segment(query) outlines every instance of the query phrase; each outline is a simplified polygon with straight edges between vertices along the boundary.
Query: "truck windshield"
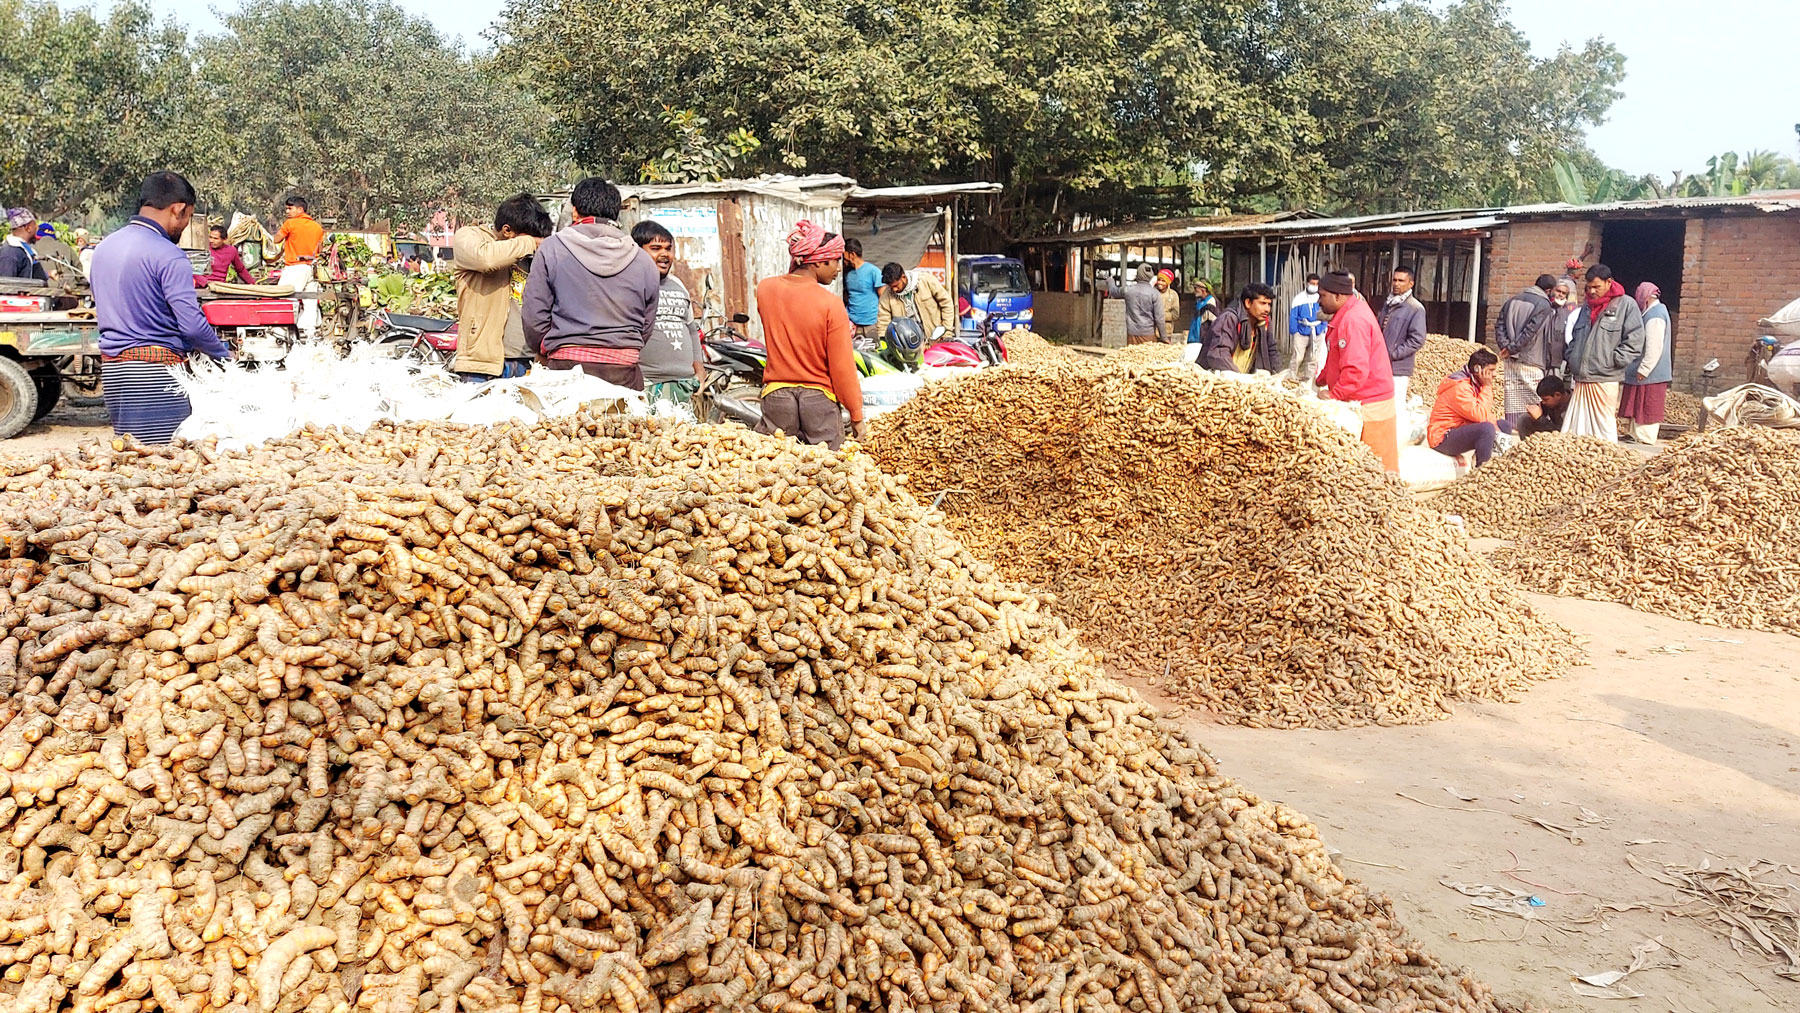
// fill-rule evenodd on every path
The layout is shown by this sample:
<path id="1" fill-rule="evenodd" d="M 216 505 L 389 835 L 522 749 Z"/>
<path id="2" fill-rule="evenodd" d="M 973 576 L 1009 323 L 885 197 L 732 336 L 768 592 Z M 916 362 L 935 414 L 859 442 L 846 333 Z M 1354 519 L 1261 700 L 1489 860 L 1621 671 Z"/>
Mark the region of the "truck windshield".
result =
<path id="1" fill-rule="evenodd" d="M 1016 292 L 1028 290 L 1021 265 L 1016 263 L 986 263 L 973 265 L 971 269 L 971 285 L 974 292 L 982 294 L 989 294 L 1003 292 Z"/>

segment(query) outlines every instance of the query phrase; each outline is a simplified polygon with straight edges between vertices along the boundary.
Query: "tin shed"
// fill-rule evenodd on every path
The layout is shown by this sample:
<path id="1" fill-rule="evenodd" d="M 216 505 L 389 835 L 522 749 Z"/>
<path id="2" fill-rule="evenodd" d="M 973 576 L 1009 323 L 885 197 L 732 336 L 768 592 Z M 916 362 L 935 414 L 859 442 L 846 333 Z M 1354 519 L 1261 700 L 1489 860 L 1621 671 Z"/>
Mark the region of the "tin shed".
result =
<path id="1" fill-rule="evenodd" d="M 811 218 L 833 233 L 845 234 L 845 204 L 853 205 L 862 224 L 875 214 L 924 209 L 946 223 L 941 230 L 953 258 L 955 205 L 964 194 L 997 192 L 998 184 L 973 183 L 866 189 L 848 177 L 829 174 L 808 176 L 772 175 L 749 179 L 677 184 L 622 185 L 621 225 L 628 230 L 644 218 L 657 220 L 675 236 L 676 262 L 673 272 L 688 288 L 706 329 L 710 331 L 740 312 L 751 317 L 745 331 L 760 338 L 760 322 L 754 296 L 756 281 L 789 271 L 786 238 L 801 218 Z M 560 229 L 569 223 L 568 191 L 543 195 Z"/>
<path id="2" fill-rule="evenodd" d="M 840 175 L 789 176 L 773 175 L 753 179 L 677 184 L 622 185 L 621 225 L 628 230 L 640 220 L 655 219 L 675 236 L 676 260 L 673 272 L 688 288 L 705 329 L 710 331 L 740 312 L 749 316 L 748 334 L 761 336 L 754 291 L 757 280 L 789 271 L 786 238 L 800 218 L 811 218 L 833 232 L 842 232 L 842 205 L 856 187 L 855 181 Z M 568 191 L 545 197 L 560 229 L 569 223 Z"/>

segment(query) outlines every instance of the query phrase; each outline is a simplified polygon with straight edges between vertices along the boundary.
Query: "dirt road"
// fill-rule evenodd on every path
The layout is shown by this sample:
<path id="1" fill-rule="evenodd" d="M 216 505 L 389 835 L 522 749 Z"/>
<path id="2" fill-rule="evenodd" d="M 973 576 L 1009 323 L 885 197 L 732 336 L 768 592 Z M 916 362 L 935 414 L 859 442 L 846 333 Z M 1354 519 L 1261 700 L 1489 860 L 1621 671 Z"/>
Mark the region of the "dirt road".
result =
<path id="1" fill-rule="evenodd" d="M 89 439 L 111 438 L 112 433 L 107 413 L 103 403 L 95 399 L 65 399 L 42 420 L 29 426 L 15 438 L 0 442 L 0 452 L 24 452 L 69 447 Z"/>
<path id="2" fill-rule="evenodd" d="M 1632 868 L 1626 858 L 1691 866 L 1764 860 L 1800 864 L 1800 638 L 1714 629 L 1580 600 L 1539 598 L 1550 617 L 1590 639 L 1591 666 L 1537 687 L 1520 704 L 1470 706 L 1433 726 L 1332 731 L 1256 731 L 1185 718 L 1229 774 L 1266 797 L 1283 801 L 1315 818 L 1346 869 L 1393 898 L 1402 919 L 1434 954 L 1465 967 L 1503 998 L 1552 1010 L 1727 1011 L 1800 1010 L 1800 982 L 1777 977 L 1753 947 L 1740 956 L 1722 933 L 1702 919 L 1607 907 L 1673 901 L 1675 892 Z M 1620 986 L 1645 997 L 1630 1001 L 1583 997 L 1572 988 L 1571 975 L 1626 969 L 1636 946 L 1660 936 L 1663 959 L 1681 966 L 1637 971 Z M 1531 921 L 1478 909 L 1439 880 L 1522 890 L 1543 900 Z M 1581 844 L 1517 817 L 1532 816 L 1573 830 Z"/>

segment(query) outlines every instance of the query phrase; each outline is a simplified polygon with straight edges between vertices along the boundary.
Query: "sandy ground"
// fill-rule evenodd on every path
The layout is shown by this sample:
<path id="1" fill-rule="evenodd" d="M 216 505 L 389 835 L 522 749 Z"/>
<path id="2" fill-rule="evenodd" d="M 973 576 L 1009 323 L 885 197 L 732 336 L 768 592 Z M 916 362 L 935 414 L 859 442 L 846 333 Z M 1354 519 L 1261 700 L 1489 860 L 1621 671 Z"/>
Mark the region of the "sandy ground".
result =
<path id="1" fill-rule="evenodd" d="M 112 432 L 104 404 L 97 398 L 65 398 L 44 419 L 27 427 L 22 433 L 10 440 L 0 441 L 0 452 L 28 452 L 73 446 L 88 439 L 111 438 Z"/>
<path id="2" fill-rule="evenodd" d="M 1800 1011 L 1800 982 L 1777 977 L 1754 949 L 1738 954 L 1725 936 L 1701 919 L 1609 907 L 1673 901 L 1673 891 L 1632 869 L 1625 856 L 1688 866 L 1768 860 L 1800 864 L 1800 640 L 1785 636 L 1721 630 L 1638 613 L 1619 606 L 1545 597 L 1536 600 L 1550 617 L 1590 639 L 1591 665 L 1535 688 L 1521 703 L 1464 705 L 1453 718 L 1427 726 L 1329 731 L 1252 730 L 1183 717 L 1228 773 L 1253 790 L 1309 814 L 1346 869 L 1393 899 L 1400 917 L 1429 950 L 1489 983 L 1502 999 L 1554 1011 Z M 1640 970 L 1622 984 L 1644 997 L 1632 1000 L 1589 998 L 1576 994 L 1570 976 L 1627 968 L 1637 946 L 1657 937 L 1674 967 Z M 1474 908 L 1439 880 L 1521 889 L 1544 900 L 1531 921 Z M 1576 830 L 1580 845 L 1516 817 L 1530 815 Z M 1583 806 L 1602 822 L 1583 825 Z"/>

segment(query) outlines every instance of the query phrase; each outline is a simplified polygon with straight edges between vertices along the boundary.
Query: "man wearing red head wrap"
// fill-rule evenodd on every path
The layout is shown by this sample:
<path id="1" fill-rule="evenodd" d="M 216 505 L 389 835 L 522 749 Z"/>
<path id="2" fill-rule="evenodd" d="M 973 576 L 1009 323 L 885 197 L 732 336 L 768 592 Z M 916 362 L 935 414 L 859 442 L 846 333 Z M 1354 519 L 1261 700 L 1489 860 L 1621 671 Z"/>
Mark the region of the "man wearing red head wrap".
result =
<path id="1" fill-rule="evenodd" d="M 1166 331 L 1161 340 L 1168 342 L 1173 342 L 1177 333 L 1177 324 L 1181 311 L 1181 302 L 1179 292 L 1175 287 L 1176 273 L 1172 269 L 1164 268 L 1157 273 L 1154 285 L 1161 295 Z"/>
<path id="2" fill-rule="evenodd" d="M 848 413 L 856 438 L 865 438 L 860 383 L 853 352 L 851 326 L 843 301 L 825 287 L 837 279 L 845 249 L 842 238 L 810 220 L 801 220 L 788 238 L 792 270 L 787 274 L 762 280 L 756 287 L 756 300 L 768 357 L 763 379 L 761 433 L 783 432 L 804 442 L 838 449 L 845 437 L 840 407 Z"/>

